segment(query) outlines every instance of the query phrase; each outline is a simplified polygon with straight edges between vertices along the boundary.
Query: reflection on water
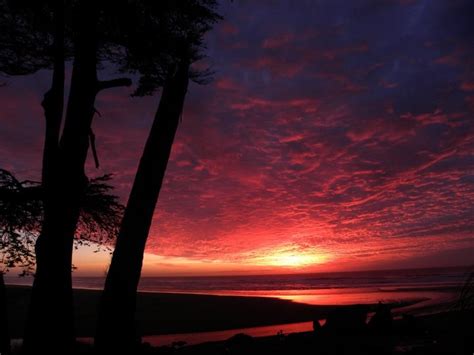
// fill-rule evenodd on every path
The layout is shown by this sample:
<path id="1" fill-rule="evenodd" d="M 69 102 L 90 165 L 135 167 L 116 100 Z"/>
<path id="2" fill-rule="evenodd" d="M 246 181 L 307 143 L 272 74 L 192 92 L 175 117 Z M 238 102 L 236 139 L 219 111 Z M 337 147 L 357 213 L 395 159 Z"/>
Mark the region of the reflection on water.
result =
<path id="1" fill-rule="evenodd" d="M 416 301 L 424 305 L 429 301 L 433 304 L 445 303 L 452 301 L 456 294 L 456 289 L 451 287 L 440 287 L 436 289 L 432 287 L 423 288 L 422 287 L 414 289 L 392 288 L 393 289 L 370 288 L 348 288 L 301 290 L 231 290 L 197 291 L 192 293 L 226 296 L 267 297 L 278 298 L 300 303 L 304 303 L 314 305 L 342 305 L 365 304 L 375 304 L 379 302 L 388 303 L 413 303 Z"/>
<path id="2" fill-rule="evenodd" d="M 155 346 L 160 346 L 170 344 L 179 341 L 185 341 L 188 345 L 213 341 L 223 341 L 239 333 L 244 333 L 254 337 L 259 337 L 272 336 L 281 332 L 285 334 L 310 331 L 314 328 L 312 322 L 302 322 L 298 323 L 276 325 L 259 327 L 245 328 L 221 331 L 193 333 L 150 336 L 143 337 L 143 340 Z M 324 324 L 323 320 L 320 324 Z"/>
<path id="3" fill-rule="evenodd" d="M 400 290 L 388 291 L 360 288 L 343 289 L 339 289 L 299 291 L 293 292 L 277 292 L 266 293 L 265 296 L 270 297 L 276 297 L 289 300 L 296 302 L 305 303 L 315 305 L 339 305 L 362 304 L 372 304 L 380 302 L 388 303 L 410 301 L 428 299 L 443 299 L 450 293 L 449 290 L 439 291 L 425 290 L 421 289 L 414 291 L 406 291 Z"/>
<path id="4" fill-rule="evenodd" d="M 142 340 L 149 343 L 154 346 L 159 346 L 170 345 L 176 342 L 184 342 L 188 345 L 197 344 L 207 342 L 222 341 L 226 340 L 239 333 L 244 333 L 254 337 L 260 337 L 273 336 L 279 334 L 288 334 L 292 333 L 312 331 L 313 327 L 312 322 L 302 322 L 296 323 L 244 328 L 220 331 L 202 332 L 178 334 L 174 334 L 147 336 L 142 337 Z M 92 338 L 78 338 L 77 340 L 81 342 L 92 344 L 93 340 Z M 324 326 L 325 320 L 320 320 L 320 324 Z"/>

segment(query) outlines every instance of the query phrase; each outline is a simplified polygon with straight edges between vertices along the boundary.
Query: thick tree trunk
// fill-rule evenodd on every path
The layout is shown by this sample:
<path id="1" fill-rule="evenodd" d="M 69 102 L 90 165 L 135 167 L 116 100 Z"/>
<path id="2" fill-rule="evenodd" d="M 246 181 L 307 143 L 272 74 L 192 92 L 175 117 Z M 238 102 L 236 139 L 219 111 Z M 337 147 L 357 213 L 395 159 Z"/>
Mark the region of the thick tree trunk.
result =
<path id="1" fill-rule="evenodd" d="M 36 258 L 37 265 L 24 340 L 24 349 L 26 353 L 70 353 L 74 342 L 74 329 L 71 269 L 74 234 L 79 216 L 81 196 L 87 181 L 83 171 L 88 149 L 88 140 L 91 123 L 94 112 L 94 102 L 97 91 L 95 26 L 96 16 L 93 4 L 88 1 L 81 4 L 78 14 L 78 34 L 75 40 L 75 55 L 68 107 L 63 135 L 59 147 L 57 141 L 60 123 L 58 101 L 50 106 L 45 105 L 45 112 L 51 124 L 46 139 L 43 177 L 46 183 L 44 217 L 41 233 L 36 244 Z M 61 93 L 52 90 L 57 101 Z M 58 87 L 60 78 L 54 77 L 53 88 L 57 78 Z"/>
<path id="2" fill-rule="evenodd" d="M 135 329 L 135 313 L 137 288 L 140 277 L 145 246 L 153 216 L 154 211 L 162 184 L 179 120 L 181 115 L 188 84 L 189 63 L 183 63 L 178 66 L 176 73 L 165 82 L 160 102 L 152 127 L 143 152 L 122 222 L 113 255 L 99 309 L 97 330 L 95 344 L 98 350 L 103 353 L 118 351 L 132 351 L 138 339 Z"/>
<path id="3" fill-rule="evenodd" d="M 4 281 L 4 275 L 3 271 L 0 271 L 0 354 L 10 354 L 10 343 L 9 322 L 7 308 L 7 302 L 6 287 Z"/>
<path id="4" fill-rule="evenodd" d="M 41 233 L 36 244 L 36 270 L 24 339 L 24 351 L 29 354 L 47 353 L 69 354 L 74 343 L 74 324 L 72 282 L 71 278 L 73 242 L 80 211 L 80 204 L 87 182 L 84 168 L 89 146 L 89 137 L 95 109 L 94 105 L 97 94 L 102 90 L 110 88 L 131 85 L 130 79 L 119 79 L 102 82 L 97 79 L 97 27 L 98 15 L 96 5 L 93 1 L 78 2 L 73 25 L 75 29 L 74 44 L 74 60 L 68 104 L 63 132 L 60 142 L 58 141 L 62 112 L 59 101 L 64 91 L 58 89 L 61 81 L 64 82 L 64 73 L 54 73 L 53 78 L 53 88 L 47 94 L 43 103 L 47 120 L 47 128 L 45 145 L 43 179 L 45 183 L 44 198 L 44 216 Z"/>

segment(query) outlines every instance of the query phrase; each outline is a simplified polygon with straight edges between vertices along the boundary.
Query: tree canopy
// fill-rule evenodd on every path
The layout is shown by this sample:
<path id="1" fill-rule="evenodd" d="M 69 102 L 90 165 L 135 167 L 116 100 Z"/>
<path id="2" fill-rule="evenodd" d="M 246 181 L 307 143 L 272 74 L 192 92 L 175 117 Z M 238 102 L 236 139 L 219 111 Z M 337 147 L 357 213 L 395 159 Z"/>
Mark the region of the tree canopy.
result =
<path id="1" fill-rule="evenodd" d="M 7 270 L 13 267 L 21 267 L 24 273 L 30 273 L 35 264 L 34 245 L 39 233 L 43 216 L 43 190 L 41 183 L 27 180 L 19 181 L 13 174 L 6 170 L 0 168 L 0 266 Z M 106 248 L 110 247 L 118 231 L 119 224 L 123 211 L 123 207 L 116 196 L 112 194 L 113 187 L 110 185 L 111 175 L 103 175 L 89 181 L 81 203 L 81 210 L 78 227 L 76 233 L 76 245 L 92 244 Z"/>

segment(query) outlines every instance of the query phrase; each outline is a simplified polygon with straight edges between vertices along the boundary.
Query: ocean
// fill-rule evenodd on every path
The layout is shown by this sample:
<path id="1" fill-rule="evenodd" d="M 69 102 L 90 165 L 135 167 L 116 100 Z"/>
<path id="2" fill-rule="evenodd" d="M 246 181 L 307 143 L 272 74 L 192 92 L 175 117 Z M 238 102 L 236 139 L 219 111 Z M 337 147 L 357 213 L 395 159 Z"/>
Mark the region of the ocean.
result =
<path id="1" fill-rule="evenodd" d="M 209 276 L 177 277 L 142 277 L 138 290 L 146 292 L 157 292 L 248 296 L 276 297 L 311 304 L 358 304 L 382 302 L 394 302 L 427 299 L 437 299 L 449 295 L 454 297 L 462 286 L 472 268 L 466 267 L 453 267 L 449 268 L 441 268 L 367 271 L 280 275 Z M 102 289 L 105 281 L 103 277 L 85 277 L 77 276 L 73 278 L 74 288 L 97 289 Z M 5 282 L 12 284 L 31 284 L 31 279 L 18 278 L 8 275 Z"/>

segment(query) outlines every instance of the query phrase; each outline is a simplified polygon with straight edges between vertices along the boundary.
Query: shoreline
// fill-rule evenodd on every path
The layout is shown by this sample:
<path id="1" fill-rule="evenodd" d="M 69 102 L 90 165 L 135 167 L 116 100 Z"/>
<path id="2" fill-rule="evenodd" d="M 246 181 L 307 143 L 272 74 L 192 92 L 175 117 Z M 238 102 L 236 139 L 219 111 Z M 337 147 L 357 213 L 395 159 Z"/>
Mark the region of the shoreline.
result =
<path id="1" fill-rule="evenodd" d="M 150 291 L 139 291 L 137 297 L 137 332 L 142 336 L 142 340 L 147 346 L 171 348 L 185 344 L 187 349 L 199 352 L 201 348 L 204 354 L 215 348 L 227 347 L 229 340 L 244 334 L 248 338 L 255 339 L 255 344 L 278 345 L 284 339 L 303 338 L 313 339 L 313 321 L 318 320 L 321 326 L 325 324 L 327 316 L 335 309 L 361 307 L 369 319 L 373 316 L 378 304 L 324 305 L 304 304 L 287 299 L 259 296 L 229 296 L 202 294 L 169 293 Z M 95 332 L 97 308 L 101 290 L 82 289 L 74 288 L 77 341 L 85 346 L 91 346 Z M 448 303 L 439 303 L 440 299 L 419 298 L 415 300 L 386 303 L 392 310 L 394 322 L 401 324 L 401 314 L 413 314 L 428 326 L 445 324 L 439 320 L 445 318 Z M 8 310 L 10 322 L 12 345 L 16 347 L 21 344 L 27 304 L 31 290 L 30 286 L 7 285 Z"/>
<path id="2" fill-rule="evenodd" d="M 246 328 L 284 325 L 295 323 L 311 322 L 316 319 L 324 319 L 331 310 L 347 306 L 329 305 L 311 305 L 277 298 L 267 297 L 239 296 L 225 296 L 197 294 L 142 292 L 138 292 L 137 299 L 137 310 L 136 315 L 138 332 L 144 336 L 153 336 L 192 333 L 223 331 Z M 81 337 L 90 337 L 94 335 L 98 302 L 101 290 L 74 289 L 74 294 L 76 321 L 76 336 Z M 22 338 L 23 330 L 31 287 L 25 286 L 7 285 L 8 309 L 10 324 L 10 330 L 12 338 Z M 363 305 L 369 312 L 373 310 L 374 305 Z M 406 306 L 413 303 L 395 303 L 394 306 Z"/>

